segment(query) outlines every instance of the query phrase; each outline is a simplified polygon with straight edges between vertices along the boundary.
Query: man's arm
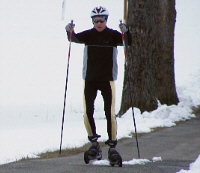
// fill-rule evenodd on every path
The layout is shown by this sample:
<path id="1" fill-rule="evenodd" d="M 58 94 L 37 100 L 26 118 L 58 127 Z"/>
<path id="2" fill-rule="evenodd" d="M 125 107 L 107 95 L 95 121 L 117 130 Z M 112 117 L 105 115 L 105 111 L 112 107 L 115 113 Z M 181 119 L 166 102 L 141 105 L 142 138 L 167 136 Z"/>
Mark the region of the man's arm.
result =
<path id="1" fill-rule="evenodd" d="M 72 36 L 71 41 L 77 43 L 81 43 L 76 36 L 77 35 L 73 32 L 75 31 L 72 31 Z M 70 33 L 71 32 L 67 31 L 67 35 L 69 42 L 70 40 Z"/>
<path id="2" fill-rule="evenodd" d="M 70 34 L 72 31 L 72 36 L 71 41 L 77 43 L 85 43 L 85 42 L 87 38 L 87 33 L 86 31 L 76 34 L 74 31 L 75 24 L 71 23 L 70 23 L 66 25 L 65 29 L 67 33 L 68 40 L 70 41 Z"/>

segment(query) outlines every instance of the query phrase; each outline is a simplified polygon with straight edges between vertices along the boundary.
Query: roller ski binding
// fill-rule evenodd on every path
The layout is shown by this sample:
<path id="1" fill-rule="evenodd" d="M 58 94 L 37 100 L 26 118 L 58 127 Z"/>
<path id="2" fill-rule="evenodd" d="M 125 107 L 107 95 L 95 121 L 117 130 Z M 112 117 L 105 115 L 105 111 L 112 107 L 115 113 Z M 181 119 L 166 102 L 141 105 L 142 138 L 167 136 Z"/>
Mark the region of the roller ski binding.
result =
<path id="1" fill-rule="evenodd" d="M 102 158 L 102 151 L 100 147 L 99 143 L 95 142 L 93 143 L 92 144 L 92 145 L 89 149 L 89 150 L 84 153 L 84 160 L 86 164 L 89 164 L 90 160 L 95 160 L 93 159 L 101 160 Z"/>
<path id="2" fill-rule="evenodd" d="M 109 149 L 108 154 L 108 158 L 110 162 L 110 165 L 112 166 L 119 165 L 117 166 L 122 167 L 122 158 L 118 152 L 117 153 L 116 149 L 111 149 L 113 148 Z"/>

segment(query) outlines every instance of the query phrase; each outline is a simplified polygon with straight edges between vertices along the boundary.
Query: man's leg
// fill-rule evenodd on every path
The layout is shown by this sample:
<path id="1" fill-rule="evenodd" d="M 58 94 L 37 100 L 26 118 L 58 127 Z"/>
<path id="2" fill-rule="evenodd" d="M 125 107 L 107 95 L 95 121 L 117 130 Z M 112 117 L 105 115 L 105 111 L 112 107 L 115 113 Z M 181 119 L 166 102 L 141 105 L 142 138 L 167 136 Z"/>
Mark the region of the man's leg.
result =
<path id="1" fill-rule="evenodd" d="M 84 81 L 84 92 L 83 96 L 84 110 L 84 121 L 85 127 L 87 131 L 89 140 L 92 142 L 97 140 L 99 138 L 96 135 L 96 129 L 95 122 L 93 117 L 94 109 L 94 102 L 97 94 L 97 90 L 93 82 Z"/>
<path id="2" fill-rule="evenodd" d="M 107 120 L 107 126 L 109 138 L 105 143 L 110 146 L 109 150 L 108 151 L 108 158 L 110 162 L 110 163 L 113 167 L 115 164 L 118 164 L 121 168 L 122 164 L 122 159 L 120 155 L 117 151 L 116 149 L 117 141 L 116 134 L 117 136 L 117 125 L 116 118 L 114 110 L 115 106 L 115 86 L 113 81 L 110 81 L 101 88 L 103 99 L 104 97 L 104 107 Z"/>
<path id="3" fill-rule="evenodd" d="M 98 142 L 97 141 L 100 136 L 96 134 L 96 129 L 95 122 L 93 117 L 94 109 L 94 101 L 96 97 L 97 93 L 97 90 L 94 82 L 92 82 L 84 81 L 84 93 L 83 97 L 84 107 L 84 121 L 86 129 L 88 134 L 88 138 L 89 140 L 92 144 L 90 148 L 84 153 L 84 157 L 85 163 L 87 163 L 88 164 L 90 160 L 97 159 L 99 159 L 99 161 L 102 157 L 102 151 Z"/>
<path id="4" fill-rule="evenodd" d="M 115 113 L 115 86 L 114 81 L 110 81 L 108 82 L 104 82 L 104 84 L 102 85 L 100 90 L 104 100 L 104 108 L 107 120 L 107 130 L 109 138 L 109 142 L 108 145 L 115 147 L 117 143 L 117 137 L 116 139 L 117 131 L 117 125 Z"/>

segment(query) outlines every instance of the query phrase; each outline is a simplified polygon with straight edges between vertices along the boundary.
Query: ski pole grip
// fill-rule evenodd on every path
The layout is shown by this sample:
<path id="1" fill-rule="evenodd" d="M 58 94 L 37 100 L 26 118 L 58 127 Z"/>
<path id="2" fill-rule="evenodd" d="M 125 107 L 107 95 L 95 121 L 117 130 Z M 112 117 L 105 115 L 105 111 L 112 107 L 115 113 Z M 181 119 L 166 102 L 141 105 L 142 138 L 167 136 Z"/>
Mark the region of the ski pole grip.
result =
<path id="1" fill-rule="evenodd" d="M 75 27 L 75 23 L 74 25 L 73 20 L 71 20 L 71 26 Z"/>

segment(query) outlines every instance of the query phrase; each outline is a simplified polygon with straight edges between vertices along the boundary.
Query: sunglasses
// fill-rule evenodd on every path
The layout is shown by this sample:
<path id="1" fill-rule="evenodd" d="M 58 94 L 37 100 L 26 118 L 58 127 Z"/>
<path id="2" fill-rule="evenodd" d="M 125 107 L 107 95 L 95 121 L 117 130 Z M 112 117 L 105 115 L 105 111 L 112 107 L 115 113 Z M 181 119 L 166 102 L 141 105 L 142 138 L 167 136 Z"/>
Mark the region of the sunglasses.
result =
<path id="1" fill-rule="evenodd" d="M 95 23 L 101 22 L 99 23 L 103 23 L 107 20 L 103 19 L 99 20 L 95 19 L 92 21 Z"/>

